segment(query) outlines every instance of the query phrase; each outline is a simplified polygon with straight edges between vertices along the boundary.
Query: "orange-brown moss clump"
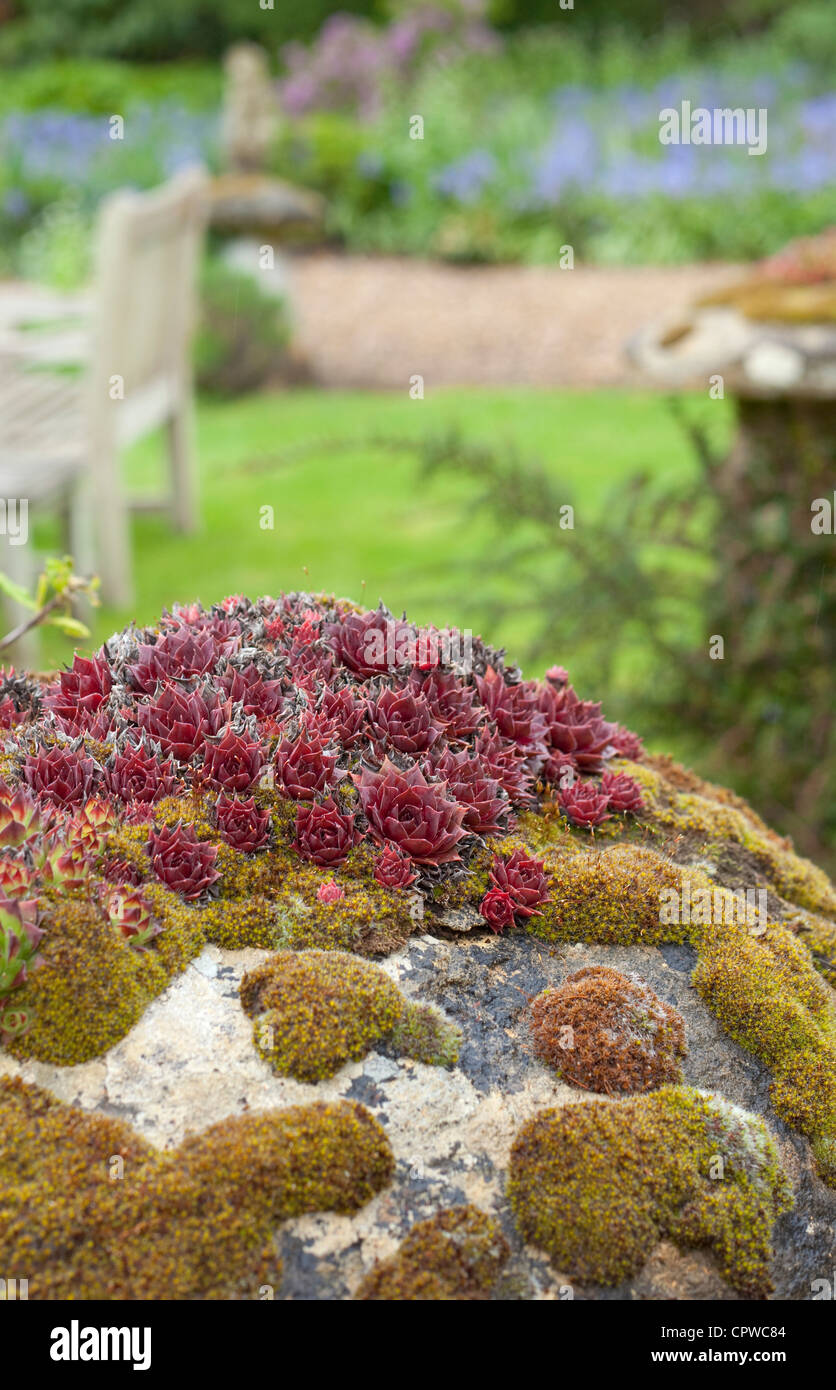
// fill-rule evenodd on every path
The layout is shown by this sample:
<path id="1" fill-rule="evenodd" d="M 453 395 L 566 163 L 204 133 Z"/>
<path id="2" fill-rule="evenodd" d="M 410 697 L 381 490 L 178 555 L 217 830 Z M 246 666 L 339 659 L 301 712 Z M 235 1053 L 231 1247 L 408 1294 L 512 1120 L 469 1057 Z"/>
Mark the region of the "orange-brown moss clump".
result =
<path id="1" fill-rule="evenodd" d="M 384 1132 L 364 1107 L 346 1102 L 296 1107 L 228 1119 L 166 1153 L 155 1149 L 124 1123 L 66 1106 L 36 1086 L 0 1077 L 0 1214 L 4 1259 L 11 1270 L 27 1272 L 30 1299 L 116 1299 L 258 1298 L 261 1286 L 278 1286 L 281 1270 L 272 1237 L 276 1224 L 310 1211 L 355 1212 L 390 1182 L 395 1164 Z"/>
<path id="2" fill-rule="evenodd" d="M 667 1087 L 650 1095 L 617 1102 L 592 1101 L 539 1113 L 518 1133 L 511 1154 L 508 1194 L 522 1237 L 546 1250 L 558 1269 L 581 1281 L 612 1285 L 637 1275 L 657 1243 L 665 1237 L 680 1247 L 710 1246 L 726 1281 L 745 1297 L 764 1298 L 770 1293 L 771 1228 L 776 1218 L 791 1205 L 791 1187 L 779 1164 L 777 1152 L 761 1121 L 718 1097 L 687 1088 Z"/>
<path id="3" fill-rule="evenodd" d="M 488 1300 L 511 1251 L 498 1223 L 476 1207 L 468 1205 L 439 1211 L 430 1219 L 417 1223 L 392 1257 L 376 1264 L 355 1295 L 357 1299 L 371 1301 Z"/>
<path id="4" fill-rule="evenodd" d="M 609 1094 L 644 1092 L 681 1078 L 679 1058 L 686 1052 L 684 1023 L 677 1011 L 659 999 L 651 988 L 636 975 L 628 977 L 608 967 L 589 967 L 570 976 L 560 987 L 546 989 L 532 1003 L 529 1019 L 536 1055 L 556 1070 L 563 1080 L 588 1090 Z"/>
<path id="5" fill-rule="evenodd" d="M 239 991 L 243 1009 L 255 1019 L 254 1038 L 258 1050 L 281 1073 L 312 1084 L 335 1073 L 345 1062 L 362 1058 L 378 1044 L 386 1043 L 393 1050 L 431 1064 L 452 1065 L 458 1056 L 460 1032 L 429 1005 L 413 1005 L 380 968 L 343 952 L 306 950 L 298 952 L 282 951 L 243 977 Z"/>

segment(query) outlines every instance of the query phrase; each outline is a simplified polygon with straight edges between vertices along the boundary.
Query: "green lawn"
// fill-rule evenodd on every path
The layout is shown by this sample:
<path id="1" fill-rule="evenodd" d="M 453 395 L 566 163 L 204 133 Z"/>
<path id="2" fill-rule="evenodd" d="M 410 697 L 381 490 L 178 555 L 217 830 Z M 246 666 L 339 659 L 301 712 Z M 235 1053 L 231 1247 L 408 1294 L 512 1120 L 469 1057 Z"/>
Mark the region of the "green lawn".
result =
<path id="1" fill-rule="evenodd" d="M 638 470 L 679 471 L 695 467 L 689 446 L 662 397 L 650 393 L 519 390 L 439 390 L 423 401 L 385 393 L 328 393 L 305 389 L 224 403 L 201 400 L 198 411 L 201 528 L 193 537 L 176 536 L 162 517 L 139 516 L 134 524 L 137 601 L 131 612 L 98 611 L 94 636 L 98 642 L 133 617 L 140 625 L 153 619 L 164 606 L 198 597 L 206 604 L 238 591 L 254 595 L 303 588 L 348 595 L 374 605 L 379 599 L 417 619 L 481 630 L 480 596 L 477 587 L 457 573 L 456 562 L 482 548 L 488 522 L 467 517 L 467 501 L 474 484 L 450 475 L 419 483 L 415 451 L 374 449 L 367 441 L 377 435 L 409 440 L 456 426 L 471 440 L 514 445 L 523 457 L 540 457 L 567 485 L 566 500 L 575 504 L 577 521 L 597 513 L 617 480 Z M 158 440 L 148 440 L 125 460 L 130 488 L 151 491 L 159 481 L 162 453 Z M 69 655 L 68 643 L 50 634 L 44 644 L 44 664 L 57 664 Z M 711 416 L 719 432 L 728 428 L 725 405 L 712 403 Z M 274 530 L 261 528 L 262 507 L 274 508 Z M 514 632 L 485 634 L 514 648 Z M 38 541 L 55 544 L 44 527 Z"/>

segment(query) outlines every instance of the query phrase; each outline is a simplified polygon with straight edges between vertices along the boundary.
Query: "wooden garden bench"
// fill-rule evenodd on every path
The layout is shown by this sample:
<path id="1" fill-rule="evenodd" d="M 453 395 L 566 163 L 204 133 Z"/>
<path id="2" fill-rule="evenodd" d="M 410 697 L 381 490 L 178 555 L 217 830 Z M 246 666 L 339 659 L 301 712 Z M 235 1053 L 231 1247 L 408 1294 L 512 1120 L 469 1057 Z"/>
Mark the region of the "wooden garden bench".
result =
<path id="1" fill-rule="evenodd" d="M 133 594 L 129 508 L 168 510 L 177 529 L 188 532 L 196 524 L 195 480 L 191 433 L 192 379 L 189 346 L 194 317 L 196 272 L 207 208 L 205 172 L 194 168 L 149 193 L 118 192 L 104 202 L 98 221 L 92 291 L 87 296 L 60 298 L 34 288 L 0 297 L 0 499 L 28 499 L 29 528 L 40 512 L 59 506 L 66 524 L 66 543 L 80 573 L 98 572 L 104 601 L 119 607 L 131 604 Z M 166 498 L 128 502 L 120 477 L 119 454 L 125 446 L 164 424 L 167 428 L 170 489 Z M 14 544 L 11 535 L 0 535 L 0 567 L 22 584 L 32 581 L 32 544 Z M 75 363 L 75 376 L 53 368 Z"/>

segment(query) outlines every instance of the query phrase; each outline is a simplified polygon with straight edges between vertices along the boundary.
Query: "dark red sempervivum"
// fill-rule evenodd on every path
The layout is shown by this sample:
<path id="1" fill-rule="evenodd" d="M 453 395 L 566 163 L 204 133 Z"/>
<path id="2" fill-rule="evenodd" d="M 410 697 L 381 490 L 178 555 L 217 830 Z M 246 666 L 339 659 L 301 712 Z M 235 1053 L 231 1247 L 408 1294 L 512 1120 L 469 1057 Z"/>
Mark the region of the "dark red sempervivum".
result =
<path id="1" fill-rule="evenodd" d="M 487 774 L 482 761 L 465 749 L 458 753 L 446 748 L 433 767 L 434 773 L 446 782 L 449 795 L 466 808 L 463 824 L 468 832 L 483 835 L 501 830 L 501 818 L 509 809 L 507 797 L 503 795 L 499 781 Z"/>
<path id="2" fill-rule="evenodd" d="M 239 669 L 229 667 L 217 680 L 226 697 L 234 704 L 242 704 L 245 715 L 253 715 L 260 719 L 274 716 L 281 710 L 284 700 L 281 680 L 265 680 L 254 665 L 250 664 Z"/>
<path id="3" fill-rule="evenodd" d="M 299 806 L 297 813 L 295 846 L 300 854 L 321 866 L 335 866 L 342 863 L 359 838 L 355 825 L 355 816 L 343 814 L 335 801 L 331 797 L 323 801 Z"/>
<path id="4" fill-rule="evenodd" d="M 49 688 L 44 697 L 44 705 L 54 713 L 68 732 L 80 732 L 86 730 L 108 697 L 112 688 L 112 676 L 106 661 L 100 657 L 88 659 L 75 655 L 71 669 L 61 673 L 56 684 Z"/>
<path id="5" fill-rule="evenodd" d="M 127 669 L 127 675 L 134 688 L 150 695 L 159 683 L 174 679 L 187 680 L 202 677 L 215 666 L 218 656 L 218 643 L 209 628 L 197 629 L 183 625 L 165 633 L 155 644 L 140 644 L 138 661 Z"/>
<path id="6" fill-rule="evenodd" d="M 225 842 L 232 848 L 244 853 L 253 853 L 265 847 L 270 838 L 271 821 L 269 811 L 258 809 L 253 797 L 245 801 L 222 794 L 219 798 L 215 810 L 216 824 Z"/>
<path id="7" fill-rule="evenodd" d="M 350 685 L 334 689 L 326 685 L 323 688 L 308 722 L 311 729 L 316 730 L 324 742 L 333 739 L 349 749 L 362 739 L 366 729 L 366 718 L 368 710 L 368 700 L 357 698 Z"/>
<path id="8" fill-rule="evenodd" d="M 160 761 L 148 746 L 142 743 L 126 745 L 122 751 L 113 755 L 106 765 L 104 771 L 104 782 L 110 794 L 127 804 L 138 802 L 152 803 L 164 796 L 170 796 L 182 790 L 182 786 L 174 774 L 172 760 Z"/>
<path id="9" fill-rule="evenodd" d="M 558 753 L 571 755 L 576 769 L 584 774 L 601 772 L 606 757 L 611 755 L 614 726 L 601 718 L 601 703 L 581 700 L 569 684 L 559 689 L 548 683 L 540 688 L 539 703 L 547 722 L 547 735 L 550 747 Z"/>
<path id="10" fill-rule="evenodd" d="M 411 859 L 399 851 L 396 846 L 387 843 L 382 852 L 376 859 L 374 874 L 375 880 L 384 887 L 391 889 L 405 889 L 417 880 L 417 874 L 414 872 Z"/>
<path id="11" fill-rule="evenodd" d="M 187 900 L 194 900 L 202 896 L 220 877 L 214 867 L 218 852 L 218 847 L 198 840 L 193 826 L 179 822 L 174 828 L 166 826 L 152 830 L 149 836 L 148 848 L 154 872 L 163 884 Z"/>
<path id="12" fill-rule="evenodd" d="M 217 740 L 205 741 L 204 748 L 203 781 L 215 790 L 223 790 L 230 794 L 248 792 L 264 767 L 264 755 L 260 744 L 235 731 L 231 726 L 227 726 Z"/>
<path id="13" fill-rule="evenodd" d="M 332 788 L 347 775 L 336 767 L 337 754 L 326 750 L 325 746 L 315 735 L 294 740 L 283 739 L 276 752 L 274 762 L 276 789 L 293 801 L 312 801 L 321 793 Z"/>
<path id="14" fill-rule="evenodd" d="M 575 824 L 585 826 L 594 826 L 609 818 L 608 811 L 608 799 L 593 782 L 578 781 L 573 786 L 562 789 L 559 794 L 559 801 L 565 812 Z"/>
<path id="15" fill-rule="evenodd" d="M 495 933 L 501 933 L 505 926 L 514 925 L 515 904 L 514 900 L 508 892 L 498 888 L 492 888 L 483 897 L 479 910 L 482 915 Z"/>
<path id="16" fill-rule="evenodd" d="M 641 789 L 634 779 L 625 774 L 618 774 L 608 771 L 604 771 L 601 781 L 601 792 L 607 797 L 609 809 L 616 812 L 626 812 L 637 813 L 643 809 L 643 801 Z"/>
<path id="17" fill-rule="evenodd" d="M 396 619 L 379 609 L 362 615 L 347 612 L 338 623 L 326 624 L 322 634 L 330 644 L 339 662 L 363 679 L 393 671 L 409 661 L 411 648 L 415 639 L 415 629 L 403 620 Z"/>
<path id="18" fill-rule="evenodd" d="M 334 662 L 331 650 L 319 641 L 304 645 L 293 643 L 288 654 L 288 663 L 293 679 L 297 686 L 313 692 L 319 683 L 329 684 L 334 678 Z"/>
<path id="19" fill-rule="evenodd" d="M 466 808 L 448 797 L 444 783 L 430 783 L 416 764 L 404 773 L 386 759 L 378 772 L 365 769 L 353 778 L 373 837 L 382 842 L 390 841 L 415 862 L 438 865 L 459 859 L 457 845 L 466 833 L 462 826 Z"/>
<path id="20" fill-rule="evenodd" d="M 137 721 L 139 726 L 150 738 L 159 743 L 165 753 L 182 762 L 188 762 L 202 747 L 207 739 L 219 731 L 228 718 L 230 706 L 208 687 L 203 690 L 186 691 L 173 684 L 167 684 L 145 703 L 137 706 Z"/>
<path id="21" fill-rule="evenodd" d="M 445 728 L 447 738 L 451 741 L 461 741 L 471 736 L 487 718 L 486 709 L 476 704 L 476 689 L 454 673 L 433 670 L 426 674 L 418 667 L 410 673 L 408 685 L 411 690 L 425 698 L 434 716 Z"/>
<path id="22" fill-rule="evenodd" d="M 78 805 L 90 795 L 97 769 L 97 765 L 92 757 L 67 749 L 55 747 L 27 755 L 24 765 L 23 776 L 24 780 L 34 793 L 60 805 Z"/>
<path id="23" fill-rule="evenodd" d="M 428 702 L 420 695 L 416 696 L 409 690 L 396 691 L 386 687 L 371 705 L 369 719 L 373 736 L 383 742 L 387 742 L 399 752 L 416 756 L 429 750 L 443 734 L 443 727 L 434 718 Z"/>
<path id="24" fill-rule="evenodd" d="M 548 899 L 549 891 L 543 863 L 525 855 L 524 851 L 517 849 L 507 859 L 495 855 L 490 874 L 490 880 L 494 887 L 508 893 L 513 899 L 515 912 L 525 917 L 538 915 L 537 908 Z"/>
<path id="25" fill-rule="evenodd" d="M 498 734 L 482 730 L 475 743 L 474 750 L 482 765 L 486 774 L 496 779 L 507 793 L 511 801 L 517 805 L 525 805 L 531 801 L 533 778 L 525 756 L 518 747 Z"/>
<path id="26" fill-rule="evenodd" d="M 512 685 L 507 684 L 501 675 L 489 666 L 484 677 L 475 677 L 480 698 L 490 718 L 494 722 L 499 733 L 506 739 L 516 744 L 528 753 L 545 753 L 546 720 L 538 705 L 538 693 L 529 682 Z"/>

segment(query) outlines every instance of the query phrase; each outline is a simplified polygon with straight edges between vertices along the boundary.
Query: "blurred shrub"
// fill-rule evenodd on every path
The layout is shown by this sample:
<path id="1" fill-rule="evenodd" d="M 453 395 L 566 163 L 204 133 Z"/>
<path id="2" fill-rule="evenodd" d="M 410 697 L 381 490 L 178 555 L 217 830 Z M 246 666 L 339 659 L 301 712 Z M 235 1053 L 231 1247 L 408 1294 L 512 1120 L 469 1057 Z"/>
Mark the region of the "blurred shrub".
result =
<path id="1" fill-rule="evenodd" d="M 84 283 L 91 271 L 92 240 L 91 218 L 83 210 L 77 197 L 71 195 L 63 201 L 49 205 L 21 240 L 17 258 L 17 269 L 24 279 L 48 285 L 63 291 L 74 290 Z"/>
<path id="2" fill-rule="evenodd" d="M 206 257 L 200 279 L 200 317 L 195 346 L 195 369 L 198 388 L 209 393 L 229 397 L 256 390 L 270 380 L 279 378 L 288 371 L 289 322 L 285 304 L 274 295 L 265 294 L 251 276 L 229 267 L 216 257 Z"/>
<path id="3" fill-rule="evenodd" d="M 294 38 L 311 38 L 333 9 L 332 0 L 304 0 L 304 4 L 289 4 L 284 0 L 276 0 L 272 10 L 261 9 L 257 0 L 176 0 L 168 5 L 157 0 L 76 0 L 16 0 L 16 16 L 0 27 L 0 56 L 7 61 L 27 61 L 69 56 L 122 58 L 143 62 L 156 62 L 188 57 L 217 57 L 236 39 L 254 39 L 274 48 Z M 341 0 L 340 9 L 354 13 L 371 14 L 376 0 Z"/>

